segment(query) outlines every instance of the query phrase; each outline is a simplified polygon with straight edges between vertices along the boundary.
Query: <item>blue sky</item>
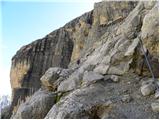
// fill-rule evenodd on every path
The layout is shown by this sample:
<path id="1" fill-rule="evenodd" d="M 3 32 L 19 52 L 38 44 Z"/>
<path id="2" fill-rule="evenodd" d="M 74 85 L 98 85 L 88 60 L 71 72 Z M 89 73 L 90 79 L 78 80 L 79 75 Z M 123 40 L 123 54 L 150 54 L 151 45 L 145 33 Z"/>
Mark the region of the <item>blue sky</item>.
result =
<path id="1" fill-rule="evenodd" d="M 0 71 L 1 75 L 0 80 L 0 95 L 3 94 L 11 94 L 9 74 L 11 65 L 11 59 L 13 55 L 15 55 L 16 51 L 21 47 L 35 40 L 43 37 L 54 30 L 58 28 L 63 26 L 64 24 L 88 11 L 92 10 L 95 2 L 100 0 L 78 0 L 80 1 L 72 0 L 58 0 L 40 0 L 1 0 L 0 5 L 0 38 Z"/>

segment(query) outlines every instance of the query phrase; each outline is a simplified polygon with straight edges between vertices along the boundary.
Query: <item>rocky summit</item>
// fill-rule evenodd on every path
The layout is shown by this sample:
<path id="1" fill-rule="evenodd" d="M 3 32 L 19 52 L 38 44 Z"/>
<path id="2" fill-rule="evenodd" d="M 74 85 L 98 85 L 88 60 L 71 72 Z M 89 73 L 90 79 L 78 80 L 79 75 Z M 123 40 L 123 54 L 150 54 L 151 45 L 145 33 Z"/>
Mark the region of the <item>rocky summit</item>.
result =
<path id="1" fill-rule="evenodd" d="M 159 10 L 158 1 L 104 1 L 94 4 L 94 9 L 73 20 L 62 27 L 50 33 L 43 38 L 24 46 L 20 49 L 12 59 L 10 78 L 12 90 L 12 102 L 8 109 L 2 109 L 2 118 L 29 119 L 37 118 L 56 119 L 64 119 L 68 118 L 72 119 L 87 119 L 91 118 L 104 119 L 140 119 L 158 119 L 159 115 L 159 79 L 158 81 L 159 73 Z"/>

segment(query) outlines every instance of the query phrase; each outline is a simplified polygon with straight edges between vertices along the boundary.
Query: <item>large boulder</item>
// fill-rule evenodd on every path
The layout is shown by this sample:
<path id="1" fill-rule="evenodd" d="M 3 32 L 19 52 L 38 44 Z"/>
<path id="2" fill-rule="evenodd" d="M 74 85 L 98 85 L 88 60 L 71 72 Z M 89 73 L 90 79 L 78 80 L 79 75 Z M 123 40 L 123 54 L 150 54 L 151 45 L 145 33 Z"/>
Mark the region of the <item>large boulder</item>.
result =
<path id="1" fill-rule="evenodd" d="M 152 84 L 148 84 L 141 87 L 141 92 L 143 96 L 147 96 L 153 94 L 155 91 L 155 86 Z"/>
<path id="2" fill-rule="evenodd" d="M 158 102 L 151 103 L 151 109 L 152 107 L 153 112 L 159 112 L 159 102 L 157 101 Z"/>
<path id="3" fill-rule="evenodd" d="M 144 43 L 145 47 L 149 50 L 150 54 L 151 54 L 158 57 L 159 56 L 158 52 L 159 53 L 158 45 L 159 41 L 159 19 L 158 8 L 158 4 L 155 4 L 155 2 L 152 2 L 153 5 L 151 6 L 153 6 L 151 10 L 149 10 L 147 14 L 145 16 L 143 20 L 143 24 L 141 30 L 142 32 L 141 37 Z M 149 5 L 149 2 L 148 3 Z"/>
<path id="4" fill-rule="evenodd" d="M 66 78 L 71 74 L 72 70 L 60 68 L 58 67 L 52 67 L 54 68 L 49 68 L 41 78 L 40 81 L 41 79 L 42 85 L 43 86 L 49 90 L 54 90 L 57 86 L 58 83 L 59 85 L 59 81 L 60 82 L 64 79 Z M 57 82 L 55 81 L 60 80 Z M 59 79 L 60 78 L 62 79 Z"/>
<path id="5" fill-rule="evenodd" d="M 154 1 L 151 2 L 146 2 L 146 5 L 151 6 L 146 15 L 144 16 L 143 23 L 141 30 L 141 38 L 143 42 L 144 46 L 148 51 L 149 53 L 148 57 L 154 74 L 156 78 L 157 77 L 159 76 L 159 16 L 158 7 L 158 3 Z M 146 72 L 145 75 L 148 75 L 148 72 Z M 149 68 L 145 68 L 145 70 L 147 69 Z"/>
<path id="6" fill-rule="evenodd" d="M 83 79 L 83 84 L 88 85 L 96 82 L 100 80 L 103 80 L 104 76 L 94 72 L 91 71 L 87 72 L 87 70 L 84 74 Z"/>
<path id="7" fill-rule="evenodd" d="M 62 92 L 64 92 L 76 89 L 76 88 L 80 87 L 81 82 L 84 70 L 80 71 L 82 70 L 78 70 L 76 71 L 68 77 L 68 78 L 61 82 L 57 89 L 57 91 Z"/>
<path id="8" fill-rule="evenodd" d="M 20 105 L 15 115 L 12 116 L 12 118 L 17 119 L 40 119 L 44 118 L 53 105 L 55 104 L 56 100 L 56 95 L 53 93 L 51 93 L 46 91 L 40 90 L 36 92 L 35 91 L 34 95 L 29 98 L 23 103 Z"/>
<path id="9" fill-rule="evenodd" d="M 93 116 L 86 111 L 88 111 L 94 106 L 97 104 L 99 104 L 103 101 L 105 97 L 103 93 L 104 93 L 104 87 L 101 85 L 95 85 L 97 86 L 87 87 L 89 88 L 78 89 L 73 92 L 67 96 L 63 99 L 62 99 L 55 105 L 54 105 L 45 118 L 50 119 L 64 119 L 68 118 L 73 119 L 79 118 L 79 119 L 89 118 L 93 118 Z M 98 94 L 101 93 L 103 94 Z"/>
<path id="10" fill-rule="evenodd" d="M 106 74 L 109 67 L 110 66 L 103 64 L 101 64 L 97 66 L 94 70 L 94 72 L 99 73 L 104 75 L 105 74 Z"/>
<path id="11" fill-rule="evenodd" d="M 155 93 L 156 90 L 158 86 L 156 85 L 155 80 L 149 79 L 151 80 L 144 81 L 142 82 L 141 91 L 141 92 L 143 96 L 148 96 Z"/>
<path id="12" fill-rule="evenodd" d="M 80 68 L 76 70 L 66 79 L 62 81 L 59 85 L 57 89 L 57 91 L 62 92 L 70 91 L 76 89 L 81 86 L 81 82 L 84 72 L 86 68 L 80 67 L 82 68 Z"/>

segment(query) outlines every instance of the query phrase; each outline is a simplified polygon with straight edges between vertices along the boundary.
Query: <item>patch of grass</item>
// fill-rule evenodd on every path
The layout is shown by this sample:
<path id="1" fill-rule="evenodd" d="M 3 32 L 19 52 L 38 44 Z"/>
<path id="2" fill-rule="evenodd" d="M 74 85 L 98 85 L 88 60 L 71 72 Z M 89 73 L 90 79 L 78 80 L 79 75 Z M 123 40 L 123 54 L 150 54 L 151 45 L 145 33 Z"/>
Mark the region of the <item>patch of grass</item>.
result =
<path id="1" fill-rule="evenodd" d="M 63 93 L 59 93 L 58 95 L 57 93 L 56 99 L 56 103 L 60 101 L 60 100 L 63 95 Z"/>

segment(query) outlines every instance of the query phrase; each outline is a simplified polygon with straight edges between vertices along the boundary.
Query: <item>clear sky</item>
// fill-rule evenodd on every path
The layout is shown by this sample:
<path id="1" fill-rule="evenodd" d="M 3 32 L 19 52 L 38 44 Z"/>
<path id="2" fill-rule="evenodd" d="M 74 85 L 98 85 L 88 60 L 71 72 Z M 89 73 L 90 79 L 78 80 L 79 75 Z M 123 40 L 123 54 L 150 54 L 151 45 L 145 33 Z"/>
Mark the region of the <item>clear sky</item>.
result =
<path id="1" fill-rule="evenodd" d="M 11 94 L 10 79 L 9 77 L 11 64 L 11 59 L 18 49 L 24 45 L 25 45 L 35 40 L 43 37 L 47 34 L 58 28 L 63 26 L 64 24 L 88 11 L 92 10 L 94 5 L 94 2 L 101 1 L 99 0 L 66 0 L 0 0 L 0 75 L 0 95 L 5 94 Z"/>

